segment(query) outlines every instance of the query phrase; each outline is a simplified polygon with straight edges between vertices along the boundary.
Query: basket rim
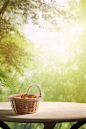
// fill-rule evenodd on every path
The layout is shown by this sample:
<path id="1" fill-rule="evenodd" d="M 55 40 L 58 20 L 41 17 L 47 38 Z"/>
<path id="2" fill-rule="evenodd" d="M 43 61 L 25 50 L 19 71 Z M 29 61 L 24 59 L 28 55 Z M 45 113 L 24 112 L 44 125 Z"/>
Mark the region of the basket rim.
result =
<path id="1" fill-rule="evenodd" d="M 28 100 L 37 100 L 42 99 L 42 96 L 38 95 L 38 94 L 34 94 L 35 95 L 38 97 L 36 98 L 24 98 L 26 99 L 22 98 L 17 98 L 17 96 L 21 95 L 25 95 L 27 94 L 13 94 L 11 95 L 10 95 L 6 98 L 9 99 L 15 99 Z M 28 94 L 28 95 L 32 95 L 32 94 Z"/>

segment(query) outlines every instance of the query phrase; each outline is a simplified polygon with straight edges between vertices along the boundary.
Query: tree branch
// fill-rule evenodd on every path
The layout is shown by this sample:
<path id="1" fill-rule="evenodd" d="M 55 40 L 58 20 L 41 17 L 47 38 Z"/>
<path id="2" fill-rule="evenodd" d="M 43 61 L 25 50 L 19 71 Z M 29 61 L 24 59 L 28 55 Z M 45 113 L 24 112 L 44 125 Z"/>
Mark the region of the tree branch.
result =
<path id="1" fill-rule="evenodd" d="M 6 3 L 5 1 L 0 11 L 0 20 L 3 15 L 10 1 L 11 0 L 7 0 Z"/>

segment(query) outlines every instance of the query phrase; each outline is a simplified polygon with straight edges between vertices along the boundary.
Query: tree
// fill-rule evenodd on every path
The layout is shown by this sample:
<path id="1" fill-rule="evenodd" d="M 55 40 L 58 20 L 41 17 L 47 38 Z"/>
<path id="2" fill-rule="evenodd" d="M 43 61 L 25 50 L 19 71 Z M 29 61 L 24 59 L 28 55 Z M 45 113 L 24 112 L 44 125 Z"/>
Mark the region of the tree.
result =
<path id="1" fill-rule="evenodd" d="M 69 84 L 72 84 L 70 85 L 72 90 L 71 94 L 72 98 L 74 98 L 75 101 L 80 102 L 86 102 L 86 100 L 84 98 L 86 97 L 85 93 L 86 85 L 86 55 L 85 57 L 86 53 L 86 49 L 85 51 L 86 45 L 86 35 L 85 37 L 86 31 L 86 18 L 85 14 L 86 8 L 85 9 L 86 3 L 84 0 L 77 1 L 79 2 L 74 2 L 74 0 L 71 0 L 69 4 L 71 10 L 71 14 L 72 13 L 78 17 L 76 21 L 74 21 L 68 25 L 65 25 L 66 28 L 65 28 L 63 32 L 64 36 L 64 44 L 66 49 L 66 53 L 65 51 L 64 56 L 66 57 L 67 61 L 65 65 L 65 68 L 67 72 L 67 76 Z M 63 76 L 66 77 L 66 75 Z"/>
<path id="2" fill-rule="evenodd" d="M 5 34 L 9 33 L 9 31 L 13 31 L 16 30 L 16 26 L 22 24 L 22 23 L 26 23 L 31 20 L 32 20 L 33 24 L 38 24 L 40 28 L 41 27 L 45 27 L 51 30 L 52 30 L 53 27 L 55 30 L 59 30 L 63 29 L 61 27 L 61 21 L 65 21 L 69 20 L 70 18 L 70 14 L 65 10 L 63 5 L 57 5 L 59 4 L 55 2 L 57 1 L 51 0 L 49 1 L 51 2 L 48 2 L 44 0 L 43 1 L 39 0 L 33 0 L 35 1 L 27 0 L 11 0 L 13 1 L 9 0 L 3 0 L 1 1 L 0 10 L 0 26 L 2 27 L 0 33 L 1 39 L 4 35 Z M 73 16 L 74 19 L 74 17 L 71 13 L 71 20 Z M 59 17 L 61 20 L 59 23 Z M 40 21 L 41 19 L 42 23 Z M 20 22 L 21 20 L 21 24 Z M 45 25 L 46 23 L 46 27 Z M 45 21 L 47 22 L 44 22 Z"/>
<path id="3" fill-rule="evenodd" d="M 23 51 L 25 50 L 18 45 L 22 42 L 25 44 L 26 44 L 24 39 L 25 39 L 21 33 L 18 29 L 18 26 L 29 22 L 31 20 L 33 24 L 37 24 L 40 27 L 45 27 L 51 30 L 54 28 L 56 30 L 61 30 L 61 27 L 59 21 L 59 17 L 62 21 L 64 19 L 66 21 L 70 19 L 69 16 L 70 14 L 65 10 L 63 6 L 57 5 L 56 1 L 50 1 L 50 2 L 38 0 L 34 1 L 28 0 L 4 0 L 0 1 L 0 54 L 1 52 L 0 64 L 3 68 L 3 70 L 5 66 L 5 70 L 3 72 L 7 70 L 11 72 L 13 68 L 14 69 L 21 74 L 22 72 L 21 68 L 25 69 L 26 66 L 27 68 L 29 63 L 28 61 L 32 60 L 32 55 L 33 49 L 31 53 L 30 49 L 28 51 L 30 52 Z M 40 21 L 44 21 L 42 25 Z M 28 45 L 31 44 L 30 42 Z M 47 26 L 48 23 L 49 26 Z M 32 48 L 30 46 L 31 50 Z M 45 25 L 46 22 L 46 26 Z M 27 64 L 26 62 L 27 60 Z M 22 37 L 24 38 L 21 38 Z M 23 46 L 24 48 L 24 45 Z"/>
<path id="4" fill-rule="evenodd" d="M 0 80 L 1 84 L 0 85 L 3 86 L 7 86 L 11 87 L 14 86 L 13 81 L 13 76 L 15 73 L 16 71 L 18 76 L 18 74 L 19 74 L 23 76 L 25 71 L 27 71 L 29 69 L 30 63 L 33 59 L 34 55 L 33 51 L 34 49 L 34 44 L 32 42 L 28 42 L 24 39 L 21 36 L 21 38 L 19 37 L 15 34 L 11 35 L 9 38 L 9 35 L 3 39 L 1 40 L 0 45 Z"/>
<path id="5" fill-rule="evenodd" d="M 13 72 L 11 71 L 13 67 L 17 72 L 22 73 L 22 71 L 26 68 L 28 68 L 30 61 L 33 60 L 33 55 L 35 55 L 31 52 L 30 48 L 31 48 L 33 52 L 33 43 L 29 42 L 29 44 L 27 41 L 23 41 L 22 37 L 21 39 L 14 34 L 14 36 L 13 34 L 10 38 L 9 36 L 5 38 L 2 40 L 1 39 L 0 48 L 0 53 L 2 53 L 0 60 L 1 64 L 2 65 L 6 67 L 7 67 L 8 71 Z M 24 45 L 26 45 L 26 48 L 24 48 Z M 27 47 L 27 51 L 26 49 Z"/>

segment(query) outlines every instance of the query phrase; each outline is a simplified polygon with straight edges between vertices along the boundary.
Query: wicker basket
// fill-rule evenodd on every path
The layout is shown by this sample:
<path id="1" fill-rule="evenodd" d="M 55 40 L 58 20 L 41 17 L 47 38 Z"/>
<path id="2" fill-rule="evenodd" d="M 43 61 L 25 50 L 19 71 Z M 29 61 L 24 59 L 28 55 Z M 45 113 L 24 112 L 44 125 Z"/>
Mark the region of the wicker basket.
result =
<path id="1" fill-rule="evenodd" d="M 16 94 L 8 96 L 7 99 L 9 99 L 10 102 L 13 110 L 14 110 L 14 112 L 21 114 L 35 113 L 38 109 L 40 99 L 42 98 L 41 93 L 41 91 L 38 85 L 34 84 L 32 84 L 28 87 L 27 92 L 26 94 Z M 29 97 L 29 95 L 33 95 L 32 94 L 28 94 L 28 92 L 30 88 L 30 87 L 34 86 L 35 86 L 39 89 L 40 95 L 36 95 L 35 93 L 36 98 L 30 98 L 26 99 L 22 98 L 18 98 L 18 96 L 23 95 L 25 95 Z"/>

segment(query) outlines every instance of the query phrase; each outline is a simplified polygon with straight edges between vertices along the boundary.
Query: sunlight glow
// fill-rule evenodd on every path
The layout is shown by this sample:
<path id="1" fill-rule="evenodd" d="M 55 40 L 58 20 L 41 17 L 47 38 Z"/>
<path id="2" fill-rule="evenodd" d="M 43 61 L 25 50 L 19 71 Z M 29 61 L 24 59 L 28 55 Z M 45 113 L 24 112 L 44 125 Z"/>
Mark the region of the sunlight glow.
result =
<path id="1" fill-rule="evenodd" d="M 83 30 L 83 26 L 77 26 L 71 30 L 74 32 L 79 32 Z"/>
<path id="2" fill-rule="evenodd" d="M 30 40 L 31 41 L 32 41 L 37 45 L 41 44 L 43 47 L 45 49 L 49 51 L 55 50 L 57 52 L 62 52 L 60 53 L 65 52 L 64 39 L 62 38 L 64 38 L 62 33 L 59 34 L 58 32 L 50 32 L 49 30 L 43 29 L 38 28 L 35 24 L 34 27 L 31 22 L 29 25 L 24 25 L 23 32 L 24 30 L 25 35 L 27 35 L 27 36 Z"/>
<path id="3" fill-rule="evenodd" d="M 65 52 L 65 48 L 64 45 L 61 45 L 60 50 L 60 52 Z"/>
<path id="4" fill-rule="evenodd" d="M 44 49 L 48 51 L 56 51 L 57 53 L 61 53 L 65 52 L 66 49 L 64 45 L 64 35 L 62 33 L 54 32 L 50 32 L 49 30 L 43 29 L 38 28 L 38 27 L 37 25 L 33 25 L 31 21 L 28 22 L 30 23 L 23 26 L 23 31 L 30 41 L 34 42 L 38 47 L 41 43 L 41 46 L 43 43 L 43 48 L 41 49 Z M 83 25 L 79 26 L 80 25 L 76 24 L 76 27 L 70 30 L 73 32 L 77 32 L 75 33 L 80 32 L 83 30 Z M 63 5 L 63 4 L 67 3 L 67 0 L 57 0 L 56 2 Z M 45 24 L 44 23 L 43 19 L 41 19 L 41 13 L 39 13 L 40 17 L 40 21 L 39 21 L 41 26 L 43 25 L 41 24 Z M 57 17 L 58 23 L 62 21 L 60 20 L 62 19 L 58 18 Z M 36 49 L 38 48 L 36 46 L 35 51 L 37 51 Z M 47 2 L 48 4 L 50 0 L 48 0 Z M 78 38 L 75 39 L 78 40 Z M 76 0 L 78 1 L 80 0 Z M 49 27 L 49 24 L 48 25 Z"/>
<path id="5" fill-rule="evenodd" d="M 65 2 L 67 2 L 67 0 L 57 0 L 57 3 L 62 4 Z"/>
<path id="6" fill-rule="evenodd" d="M 33 73 L 31 72 L 33 71 L 28 71 L 30 72 L 25 72 L 25 74 L 26 78 L 31 77 Z"/>

